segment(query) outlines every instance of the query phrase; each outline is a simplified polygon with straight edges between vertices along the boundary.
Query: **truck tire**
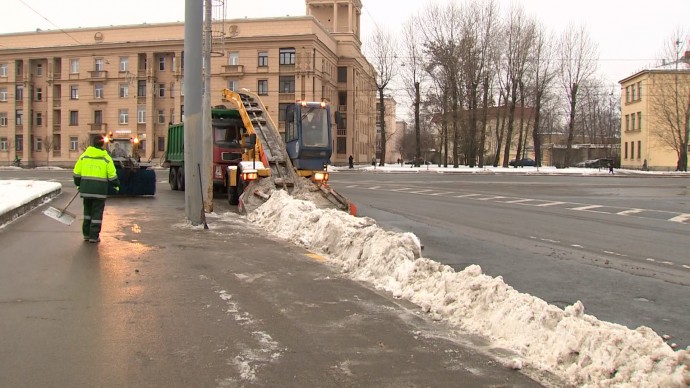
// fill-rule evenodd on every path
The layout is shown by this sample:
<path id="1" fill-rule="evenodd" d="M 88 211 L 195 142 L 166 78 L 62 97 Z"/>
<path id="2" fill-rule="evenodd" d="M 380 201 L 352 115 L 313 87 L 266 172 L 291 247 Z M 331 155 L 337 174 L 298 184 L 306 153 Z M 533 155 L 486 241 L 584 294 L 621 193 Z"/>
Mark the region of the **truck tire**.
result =
<path id="1" fill-rule="evenodd" d="M 236 186 L 230 186 L 228 183 L 228 191 L 227 196 L 228 194 L 228 200 L 229 204 L 233 206 L 237 206 L 239 203 L 239 197 Z"/>
<path id="2" fill-rule="evenodd" d="M 184 167 L 180 167 L 177 169 L 176 178 L 178 189 L 178 190 L 183 191 L 185 190 L 185 184 Z"/>
<path id="3" fill-rule="evenodd" d="M 169 172 L 169 183 L 172 191 L 177 191 L 178 189 L 177 174 L 176 170 L 178 169 L 175 167 L 170 167 Z"/>

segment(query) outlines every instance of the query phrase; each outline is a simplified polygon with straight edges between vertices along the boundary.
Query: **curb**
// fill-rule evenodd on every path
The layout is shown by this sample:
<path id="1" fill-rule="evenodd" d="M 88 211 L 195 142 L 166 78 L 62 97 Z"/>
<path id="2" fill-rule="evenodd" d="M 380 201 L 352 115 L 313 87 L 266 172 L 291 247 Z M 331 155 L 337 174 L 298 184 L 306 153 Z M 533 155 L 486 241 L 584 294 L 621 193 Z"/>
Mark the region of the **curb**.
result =
<path id="1" fill-rule="evenodd" d="M 49 192 L 37 198 L 18 207 L 11 209 L 4 213 L 0 214 L 0 228 L 11 222 L 32 210 L 37 207 L 43 204 L 48 200 L 58 196 L 62 191 L 61 187 L 57 189 Z"/>

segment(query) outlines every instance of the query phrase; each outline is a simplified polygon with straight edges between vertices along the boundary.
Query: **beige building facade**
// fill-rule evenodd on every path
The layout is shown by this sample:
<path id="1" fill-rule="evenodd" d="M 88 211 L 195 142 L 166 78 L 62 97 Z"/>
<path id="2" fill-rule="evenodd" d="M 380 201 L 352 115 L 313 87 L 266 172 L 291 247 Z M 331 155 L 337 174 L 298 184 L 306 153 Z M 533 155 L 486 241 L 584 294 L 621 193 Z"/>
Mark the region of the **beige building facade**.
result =
<path id="1" fill-rule="evenodd" d="M 24 165 L 71 165 L 94 136 L 111 132 L 117 137 L 136 137 L 141 141 L 141 160 L 160 161 L 164 156 L 168 124 L 182 122 L 184 115 L 184 23 L 166 23 L 7 34 L 0 35 L 0 164 L 10 163 L 18 156 Z M 211 65 L 211 104 L 220 106 L 222 88 L 253 90 L 260 95 L 270 114 L 282 130 L 284 126 L 284 106 L 297 100 L 330 101 L 332 117 L 337 110 L 344 115 L 340 128 L 333 119 L 333 164 L 346 164 L 350 154 L 358 161 L 368 161 L 374 156 L 375 132 L 375 104 L 373 68 L 361 53 L 360 28 L 361 2 L 357 0 L 305 0 L 307 16 L 227 20 L 221 26 L 225 35 L 223 45 L 214 43 Z"/>
<path id="2" fill-rule="evenodd" d="M 391 97 L 384 97 L 385 117 L 384 119 L 386 135 L 386 151 L 385 156 L 383 159 L 386 164 L 396 163 L 400 156 L 400 152 L 398 145 L 404 133 L 399 132 L 396 123 L 396 112 L 397 102 Z M 380 114 L 380 103 L 377 98 L 376 107 L 376 158 L 380 163 L 382 156 L 382 130 Z"/>
<path id="3" fill-rule="evenodd" d="M 677 169 L 679 154 L 684 147 L 683 140 L 686 135 L 690 106 L 690 52 L 686 52 L 684 57 L 676 62 L 668 63 L 652 69 L 642 71 L 620 81 L 621 89 L 621 168 L 644 169 L 663 171 L 672 171 Z"/>

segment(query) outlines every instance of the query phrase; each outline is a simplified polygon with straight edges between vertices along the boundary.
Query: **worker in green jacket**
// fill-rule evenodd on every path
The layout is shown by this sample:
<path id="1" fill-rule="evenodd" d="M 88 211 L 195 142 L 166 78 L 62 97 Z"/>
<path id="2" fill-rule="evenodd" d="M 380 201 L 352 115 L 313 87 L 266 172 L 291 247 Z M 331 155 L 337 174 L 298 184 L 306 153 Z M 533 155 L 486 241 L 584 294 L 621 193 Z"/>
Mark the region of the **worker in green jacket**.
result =
<path id="1" fill-rule="evenodd" d="M 74 182 L 83 199 L 84 217 L 82 227 L 83 239 L 92 243 L 100 242 L 99 236 L 101 229 L 105 204 L 110 185 L 114 186 L 115 191 L 119 191 L 119 182 L 113 160 L 105 149 L 106 139 L 102 136 L 98 136 L 93 139 L 92 146 L 88 147 L 78 159 L 73 170 L 73 176 Z"/>

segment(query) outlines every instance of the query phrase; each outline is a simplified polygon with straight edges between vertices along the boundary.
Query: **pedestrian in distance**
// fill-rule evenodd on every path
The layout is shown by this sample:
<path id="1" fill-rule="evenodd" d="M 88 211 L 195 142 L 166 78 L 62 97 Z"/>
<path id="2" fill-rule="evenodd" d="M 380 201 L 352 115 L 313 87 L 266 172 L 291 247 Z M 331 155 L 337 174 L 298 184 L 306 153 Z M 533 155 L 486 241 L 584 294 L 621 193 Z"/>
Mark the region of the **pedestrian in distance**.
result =
<path id="1" fill-rule="evenodd" d="M 614 169 L 613 164 L 609 162 L 608 165 L 608 170 L 610 174 L 614 174 Z"/>
<path id="2" fill-rule="evenodd" d="M 78 158 L 73 170 L 73 179 L 83 201 L 84 218 L 82 225 L 83 240 L 98 244 L 102 223 L 106 199 L 111 184 L 117 192 L 120 184 L 115 167 L 112 159 L 106 150 L 104 136 L 98 136 L 93 139 L 92 144 Z"/>
<path id="3" fill-rule="evenodd" d="M 353 169 L 354 167 L 353 161 L 353 157 L 351 154 L 348 159 L 348 164 L 350 169 Z"/>

